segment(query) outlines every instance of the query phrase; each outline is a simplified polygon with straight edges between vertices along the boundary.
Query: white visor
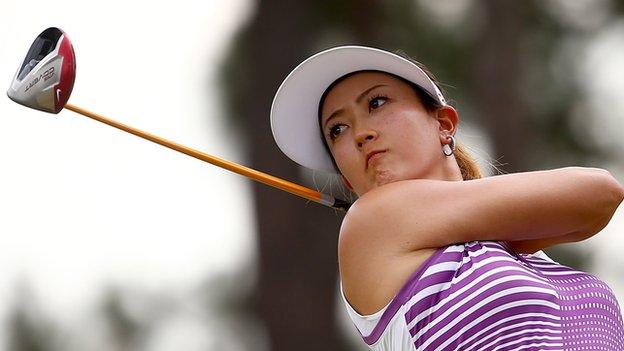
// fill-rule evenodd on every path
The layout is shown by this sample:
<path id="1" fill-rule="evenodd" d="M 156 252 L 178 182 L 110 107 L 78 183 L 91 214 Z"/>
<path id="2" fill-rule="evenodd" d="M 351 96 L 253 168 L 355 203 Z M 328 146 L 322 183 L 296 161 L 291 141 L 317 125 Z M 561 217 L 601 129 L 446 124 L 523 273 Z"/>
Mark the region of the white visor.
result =
<path id="1" fill-rule="evenodd" d="M 439 89 L 424 71 L 411 61 L 396 54 L 375 48 L 359 46 L 341 46 L 322 51 L 310 57 L 297 66 L 285 79 L 277 90 L 272 104 L 270 117 L 273 136 L 281 151 L 298 164 L 311 169 L 334 173 L 338 173 L 324 144 L 323 137 L 318 118 L 320 100 L 326 89 L 336 80 L 350 73 L 365 70 L 372 70 L 390 73 L 403 78 L 421 87 L 433 98 L 442 105 L 447 105 Z"/>

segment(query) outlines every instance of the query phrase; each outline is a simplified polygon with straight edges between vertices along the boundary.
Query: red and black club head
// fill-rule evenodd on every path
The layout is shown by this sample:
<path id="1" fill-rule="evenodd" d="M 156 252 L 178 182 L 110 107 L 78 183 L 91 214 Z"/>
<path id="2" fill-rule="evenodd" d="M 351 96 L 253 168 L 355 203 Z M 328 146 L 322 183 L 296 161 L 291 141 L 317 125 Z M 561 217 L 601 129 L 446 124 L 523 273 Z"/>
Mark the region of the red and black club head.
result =
<path id="1" fill-rule="evenodd" d="M 68 101 L 74 85 L 76 68 L 74 49 L 65 32 L 55 27 L 50 27 L 37 36 L 30 48 L 16 74 L 7 93 L 8 97 L 18 103 L 28 107 L 52 113 L 59 113 Z"/>

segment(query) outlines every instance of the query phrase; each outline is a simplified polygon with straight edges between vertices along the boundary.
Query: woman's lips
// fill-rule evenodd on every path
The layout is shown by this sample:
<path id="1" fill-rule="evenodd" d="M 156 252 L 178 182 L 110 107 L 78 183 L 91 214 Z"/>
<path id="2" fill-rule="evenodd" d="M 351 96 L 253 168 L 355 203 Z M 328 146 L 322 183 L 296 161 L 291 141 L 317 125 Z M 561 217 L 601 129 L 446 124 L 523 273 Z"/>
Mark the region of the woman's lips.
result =
<path id="1" fill-rule="evenodd" d="M 377 151 L 373 152 L 369 155 L 367 159 L 366 168 L 368 168 L 371 164 L 375 162 L 382 157 L 383 157 L 386 151 L 387 150 L 380 150 L 382 151 Z"/>

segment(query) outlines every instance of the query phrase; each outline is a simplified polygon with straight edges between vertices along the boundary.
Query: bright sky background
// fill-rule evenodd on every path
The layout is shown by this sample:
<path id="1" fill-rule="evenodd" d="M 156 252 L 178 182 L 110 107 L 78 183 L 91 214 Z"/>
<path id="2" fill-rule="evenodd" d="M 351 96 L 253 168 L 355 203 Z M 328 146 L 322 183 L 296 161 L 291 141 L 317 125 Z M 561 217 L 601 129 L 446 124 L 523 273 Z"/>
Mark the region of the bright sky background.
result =
<path id="1" fill-rule="evenodd" d="M 112 284 L 134 286 L 150 291 L 168 290 L 181 295 L 207 277 L 232 272 L 256 258 L 249 180 L 65 110 L 55 116 L 16 105 L 1 93 L 0 102 L 0 319 L 4 319 L 18 293 L 20 284 L 29 284 L 45 313 L 66 319 L 68 325 L 81 319 L 99 302 L 104 288 Z M 225 129 L 225 116 L 219 105 L 215 74 L 233 32 L 253 11 L 250 0 L 151 2 L 116 1 L 98 2 L 62 0 L 53 3 L 36 0 L 27 2 L 3 0 L 0 12 L 0 88 L 7 89 L 34 38 L 48 26 L 58 26 L 65 30 L 77 51 L 77 76 L 70 102 L 118 121 L 223 158 L 245 163 L 237 147 L 237 135 Z M 587 40 L 586 54 L 579 58 L 579 75 L 594 77 L 586 83 L 592 93 L 591 116 L 593 123 L 585 132 L 601 136 L 603 142 L 622 150 L 624 107 L 623 68 L 624 56 L 624 24 L 619 24 Z M 606 281 L 624 303 L 624 238 L 624 212 L 621 208 L 604 231 L 584 244 L 596 253 L 593 272 Z M 149 350 L 171 350 L 188 340 L 190 351 L 204 329 L 181 318 L 166 326 Z M 624 182 L 624 158 L 605 166 Z M 5 329 L 0 328 L 0 347 L 4 347 Z M 587 111 L 578 111 L 578 118 L 587 118 Z"/>
<path id="2" fill-rule="evenodd" d="M 29 283 L 46 313 L 74 320 L 98 303 L 104 288 L 112 284 L 129 285 L 156 291 L 164 289 L 181 294 L 211 275 L 230 272 L 255 259 L 255 246 L 248 180 L 236 175 L 68 111 L 55 115 L 29 109 L 10 101 L 3 92 L 0 98 L 0 302 L 0 318 L 4 319 L 18 292 L 18 283 Z M 242 163 L 233 135 L 224 129 L 224 115 L 219 106 L 215 73 L 234 30 L 247 19 L 253 9 L 248 0 L 155 2 L 113 1 L 99 2 L 61 0 L 51 5 L 45 1 L 30 1 L 26 7 L 22 1 L 3 0 L 0 12 L 0 87 L 8 88 L 18 67 L 35 37 L 48 26 L 58 26 L 66 32 L 74 46 L 77 62 L 76 82 L 69 102 L 121 122 L 208 153 Z"/>

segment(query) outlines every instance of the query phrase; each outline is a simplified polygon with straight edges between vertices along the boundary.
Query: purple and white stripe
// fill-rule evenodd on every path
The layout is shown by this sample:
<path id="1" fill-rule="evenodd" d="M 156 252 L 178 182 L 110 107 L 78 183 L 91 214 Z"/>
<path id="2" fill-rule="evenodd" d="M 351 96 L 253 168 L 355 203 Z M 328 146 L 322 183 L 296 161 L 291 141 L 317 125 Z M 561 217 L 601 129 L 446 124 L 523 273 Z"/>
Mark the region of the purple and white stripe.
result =
<path id="1" fill-rule="evenodd" d="M 389 323 L 404 323 L 416 350 L 439 351 L 466 350 L 480 351 L 545 350 L 624 350 L 624 331 L 621 312 L 613 293 L 605 284 L 595 277 L 538 257 L 517 254 L 501 243 L 485 241 L 448 246 L 438 250 L 414 273 L 391 302 L 370 334 L 362 337 L 371 346 L 382 337 Z M 394 318 L 400 310 L 405 319 Z"/>

